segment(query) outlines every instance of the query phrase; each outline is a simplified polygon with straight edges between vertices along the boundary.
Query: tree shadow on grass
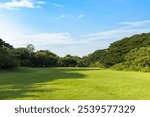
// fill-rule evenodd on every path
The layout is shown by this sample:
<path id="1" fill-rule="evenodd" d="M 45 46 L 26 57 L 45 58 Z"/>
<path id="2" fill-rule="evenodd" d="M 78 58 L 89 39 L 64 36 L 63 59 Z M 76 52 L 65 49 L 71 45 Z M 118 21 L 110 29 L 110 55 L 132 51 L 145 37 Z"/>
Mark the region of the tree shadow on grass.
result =
<path id="1" fill-rule="evenodd" d="M 63 90 L 64 89 L 51 88 L 44 90 L 39 89 L 46 84 L 43 83 L 50 82 L 60 79 L 81 79 L 86 77 L 86 75 L 80 73 L 75 71 L 84 71 L 95 70 L 93 69 L 86 69 L 80 68 L 82 69 L 76 68 L 78 69 L 70 68 L 69 69 L 57 68 L 20 68 L 18 69 L 4 71 L 0 71 L 0 98 L 1 100 L 6 99 L 4 100 L 8 99 L 29 98 L 30 100 L 30 96 L 32 99 L 37 98 L 37 95 L 34 95 L 35 92 L 54 92 L 59 90 Z M 94 69 L 97 70 L 101 70 L 99 69 Z"/>

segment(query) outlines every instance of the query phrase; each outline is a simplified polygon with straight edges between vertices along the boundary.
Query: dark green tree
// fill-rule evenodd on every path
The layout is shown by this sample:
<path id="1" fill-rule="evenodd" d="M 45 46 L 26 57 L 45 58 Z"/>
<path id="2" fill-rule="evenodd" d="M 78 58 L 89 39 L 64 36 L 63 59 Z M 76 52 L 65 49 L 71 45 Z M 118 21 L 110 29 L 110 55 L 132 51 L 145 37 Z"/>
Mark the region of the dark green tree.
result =
<path id="1" fill-rule="evenodd" d="M 36 67 L 53 67 L 57 66 L 57 62 L 59 57 L 55 54 L 47 50 L 39 50 L 41 51 L 37 51 L 35 54 L 33 61 L 33 65 Z"/>
<path id="2" fill-rule="evenodd" d="M 0 69 L 4 69 L 13 68 L 19 66 L 19 60 L 17 59 L 15 55 L 15 51 L 13 47 L 14 46 L 12 46 L 7 43 L 5 43 L 1 38 L 0 41 Z"/>
<path id="3" fill-rule="evenodd" d="M 59 59 L 58 64 L 58 66 L 65 67 L 76 67 L 78 65 L 78 61 L 80 58 L 76 56 L 67 55 L 64 57 Z"/>

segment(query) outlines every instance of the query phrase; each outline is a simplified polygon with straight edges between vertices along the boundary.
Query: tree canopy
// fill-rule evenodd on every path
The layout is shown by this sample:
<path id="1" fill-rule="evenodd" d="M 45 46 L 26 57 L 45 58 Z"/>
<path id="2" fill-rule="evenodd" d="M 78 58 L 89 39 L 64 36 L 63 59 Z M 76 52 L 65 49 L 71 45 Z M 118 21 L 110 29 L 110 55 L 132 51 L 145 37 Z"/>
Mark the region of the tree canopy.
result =
<path id="1" fill-rule="evenodd" d="M 12 68 L 18 66 L 19 64 L 19 62 L 17 58 L 16 57 L 14 51 L 15 53 L 13 46 L 12 46 L 1 39 L 0 40 L 0 69 Z"/>
<path id="2" fill-rule="evenodd" d="M 150 46 L 150 33 L 142 33 L 144 34 L 135 35 L 131 37 L 127 37 L 121 40 L 115 42 L 111 44 L 110 44 L 109 48 L 102 50 L 98 50 L 93 53 L 89 55 L 89 59 L 91 59 L 91 62 L 95 62 L 95 60 L 100 62 L 101 63 L 106 67 L 110 67 L 117 64 L 121 63 L 128 60 L 125 59 L 125 57 L 130 51 L 134 49 L 138 49 L 142 47 L 145 47 Z M 135 54 L 133 53 L 132 53 L 133 55 Z"/>

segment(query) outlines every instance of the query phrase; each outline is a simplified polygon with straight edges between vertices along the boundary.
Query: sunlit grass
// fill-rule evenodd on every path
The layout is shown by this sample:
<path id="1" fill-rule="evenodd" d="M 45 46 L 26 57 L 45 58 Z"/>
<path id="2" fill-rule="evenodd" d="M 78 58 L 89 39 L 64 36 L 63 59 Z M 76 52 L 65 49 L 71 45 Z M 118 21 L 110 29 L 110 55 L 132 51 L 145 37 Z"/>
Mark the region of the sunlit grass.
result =
<path id="1" fill-rule="evenodd" d="M 116 99 L 114 100 L 123 99 L 150 99 L 150 73 L 135 72 L 117 71 L 109 70 L 105 69 L 91 68 L 21 68 L 13 70 L 1 71 L 0 72 L 0 99 L 26 99 L 33 100 L 38 99 L 47 100 L 54 99 L 52 100 L 61 99 L 70 99 L 74 100 L 79 99 L 103 99 Z"/>

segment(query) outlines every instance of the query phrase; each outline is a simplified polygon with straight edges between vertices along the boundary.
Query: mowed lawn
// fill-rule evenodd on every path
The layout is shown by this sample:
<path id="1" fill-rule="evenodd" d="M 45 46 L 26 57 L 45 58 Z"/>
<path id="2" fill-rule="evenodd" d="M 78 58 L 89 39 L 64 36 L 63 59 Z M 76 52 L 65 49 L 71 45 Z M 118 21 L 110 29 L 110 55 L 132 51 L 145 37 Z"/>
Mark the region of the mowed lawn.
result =
<path id="1" fill-rule="evenodd" d="M 59 100 L 59 99 L 64 100 L 68 99 L 75 100 L 77 99 L 82 100 L 80 99 L 87 100 L 85 99 L 92 100 L 105 100 L 112 99 L 116 100 L 123 99 L 150 99 L 150 73 L 135 72 L 117 71 L 109 70 L 105 69 L 91 68 L 19 68 L 14 70 L 0 70 L 0 99 L 4 99 L 23 100 L 27 99 L 32 100 Z"/>

